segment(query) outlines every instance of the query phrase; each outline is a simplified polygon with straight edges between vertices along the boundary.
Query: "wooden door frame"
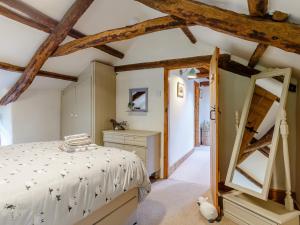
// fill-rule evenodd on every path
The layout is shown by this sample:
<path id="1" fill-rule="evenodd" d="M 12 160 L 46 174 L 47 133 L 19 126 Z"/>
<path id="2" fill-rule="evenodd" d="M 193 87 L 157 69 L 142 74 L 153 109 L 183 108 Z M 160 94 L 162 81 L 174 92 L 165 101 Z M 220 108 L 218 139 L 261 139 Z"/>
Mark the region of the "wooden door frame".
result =
<path id="1" fill-rule="evenodd" d="M 163 77 L 164 83 L 164 121 L 163 146 L 163 150 L 164 156 L 163 163 L 164 169 L 163 174 L 163 178 L 166 179 L 169 177 L 169 79 L 170 71 L 173 70 L 191 67 L 190 63 L 186 65 L 183 64 L 179 66 L 173 66 L 169 68 L 167 67 L 164 68 L 164 79 Z M 203 62 L 199 62 L 199 67 L 204 66 Z M 197 67 L 196 63 L 195 65 L 194 63 L 193 67 Z"/>
<path id="2" fill-rule="evenodd" d="M 199 147 L 201 143 L 200 138 L 200 118 L 199 120 L 200 114 L 200 83 L 196 81 L 194 81 L 194 147 Z M 198 106 L 198 110 L 196 110 L 197 108 Z"/>

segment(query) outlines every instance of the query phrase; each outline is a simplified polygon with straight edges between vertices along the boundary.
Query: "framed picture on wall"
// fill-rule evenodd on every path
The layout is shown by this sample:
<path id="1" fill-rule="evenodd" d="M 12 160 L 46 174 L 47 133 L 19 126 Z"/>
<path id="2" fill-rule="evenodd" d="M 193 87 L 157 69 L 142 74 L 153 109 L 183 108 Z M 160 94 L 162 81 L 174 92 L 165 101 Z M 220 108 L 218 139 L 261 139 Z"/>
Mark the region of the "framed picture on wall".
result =
<path id="1" fill-rule="evenodd" d="M 179 82 L 177 84 L 177 97 L 183 98 L 184 96 L 184 84 Z"/>

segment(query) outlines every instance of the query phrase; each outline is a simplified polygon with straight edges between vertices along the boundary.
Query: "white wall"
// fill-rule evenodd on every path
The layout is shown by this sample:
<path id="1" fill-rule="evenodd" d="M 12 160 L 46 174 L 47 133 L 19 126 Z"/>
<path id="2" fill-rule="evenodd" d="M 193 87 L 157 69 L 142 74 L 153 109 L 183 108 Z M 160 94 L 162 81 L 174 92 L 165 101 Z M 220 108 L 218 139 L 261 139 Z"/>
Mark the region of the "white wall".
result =
<path id="1" fill-rule="evenodd" d="M 1 118 L 0 125 L 5 132 L 4 144 L 12 144 L 41 141 L 51 141 L 60 139 L 60 113 L 61 95 L 61 91 L 56 89 L 52 90 L 48 89 L 44 90 L 38 89 L 29 89 L 15 102 L 6 106 L 1 107 L 0 112 Z"/>
<path id="2" fill-rule="evenodd" d="M 19 100 L 12 104 L 13 138 L 13 143 L 19 143 L 41 141 L 51 141 L 60 139 L 60 114 L 61 90 L 36 90 L 32 89 L 27 91 L 21 96 Z"/>
<path id="3" fill-rule="evenodd" d="M 117 89 L 116 98 L 116 117 L 117 121 L 128 121 L 129 127 L 131 129 L 146 130 L 150 130 L 157 131 L 161 132 L 161 137 L 163 137 L 163 132 L 164 128 L 163 124 L 164 120 L 163 115 L 164 112 L 163 107 L 164 104 L 163 99 L 163 69 L 153 69 L 149 70 L 145 70 L 125 72 L 119 73 L 116 80 L 117 84 L 116 85 Z M 148 112 L 128 112 L 129 92 L 130 88 L 148 88 Z"/>
<path id="4" fill-rule="evenodd" d="M 11 109 L 11 105 L 7 105 L 9 106 L 1 106 L 0 109 L 0 131 L 1 145 L 9 145 L 13 143 L 12 126 Z"/>
<path id="5" fill-rule="evenodd" d="M 205 121 L 210 121 L 210 98 L 209 87 L 201 87 L 200 90 L 200 101 L 199 116 L 199 120 L 200 124 Z"/>
<path id="6" fill-rule="evenodd" d="M 186 79 L 186 76 L 180 76 L 177 69 L 174 71 L 170 71 L 169 82 L 169 166 L 171 166 L 184 156 L 186 154 L 194 148 L 194 81 Z M 177 97 L 177 83 L 179 82 L 184 84 L 184 98 Z"/>

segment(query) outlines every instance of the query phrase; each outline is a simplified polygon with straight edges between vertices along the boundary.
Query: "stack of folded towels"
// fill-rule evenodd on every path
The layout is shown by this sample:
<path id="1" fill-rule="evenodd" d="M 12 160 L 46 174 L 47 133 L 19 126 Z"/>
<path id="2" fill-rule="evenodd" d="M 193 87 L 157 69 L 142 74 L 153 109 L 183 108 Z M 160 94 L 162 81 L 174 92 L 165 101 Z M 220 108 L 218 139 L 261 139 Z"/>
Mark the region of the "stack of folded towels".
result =
<path id="1" fill-rule="evenodd" d="M 63 138 L 65 139 L 63 144 L 59 147 L 62 151 L 71 152 L 77 152 L 82 151 L 93 150 L 97 148 L 97 146 L 96 144 L 92 144 L 92 142 L 88 134 L 78 134 L 74 135 L 66 136 Z"/>

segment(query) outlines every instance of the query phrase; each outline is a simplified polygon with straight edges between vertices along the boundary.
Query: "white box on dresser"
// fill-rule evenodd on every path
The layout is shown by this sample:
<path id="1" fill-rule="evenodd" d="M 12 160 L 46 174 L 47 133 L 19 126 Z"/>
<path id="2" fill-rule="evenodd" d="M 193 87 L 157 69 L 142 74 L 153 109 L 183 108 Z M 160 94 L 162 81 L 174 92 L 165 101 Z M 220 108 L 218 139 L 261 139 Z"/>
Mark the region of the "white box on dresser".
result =
<path id="1" fill-rule="evenodd" d="M 223 195 L 223 204 L 224 216 L 230 219 L 234 222 L 240 225 L 299 225 L 299 218 L 300 212 L 295 210 L 293 211 L 288 211 L 285 206 L 270 200 L 264 201 L 237 191 L 234 191 L 230 193 Z"/>
<path id="2" fill-rule="evenodd" d="M 161 144 L 160 139 L 160 132 L 151 131 L 133 130 L 108 130 L 103 132 L 103 138 L 104 146 L 109 147 L 114 147 L 122 149 L 128 151 L 135 152 L 143 161 L 150 176 L 155 173 L 156 177 L 160 170 L 160 152 L 161 154 L 160 148 Z"/>

